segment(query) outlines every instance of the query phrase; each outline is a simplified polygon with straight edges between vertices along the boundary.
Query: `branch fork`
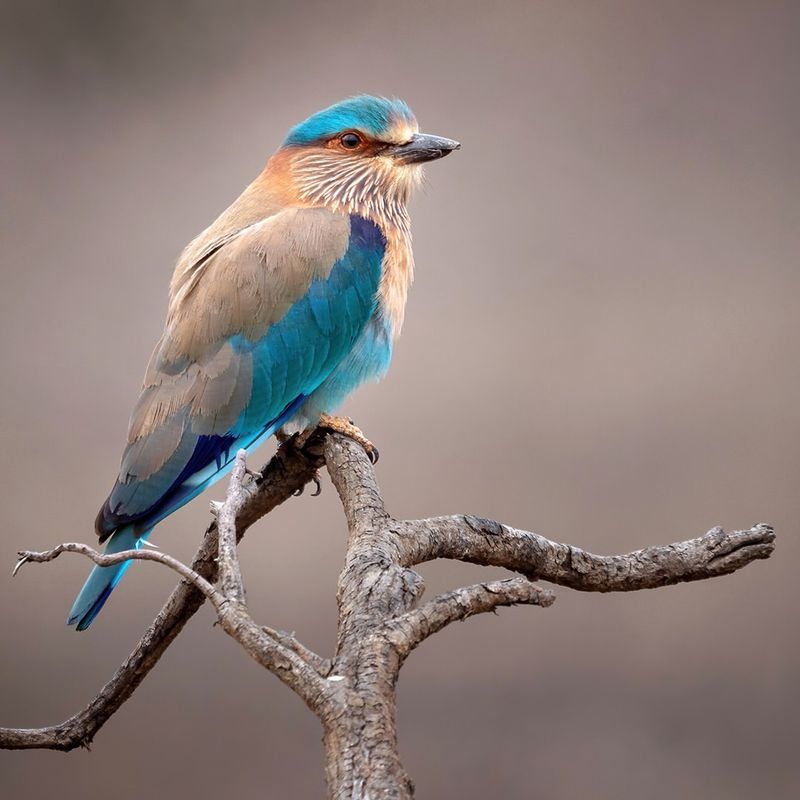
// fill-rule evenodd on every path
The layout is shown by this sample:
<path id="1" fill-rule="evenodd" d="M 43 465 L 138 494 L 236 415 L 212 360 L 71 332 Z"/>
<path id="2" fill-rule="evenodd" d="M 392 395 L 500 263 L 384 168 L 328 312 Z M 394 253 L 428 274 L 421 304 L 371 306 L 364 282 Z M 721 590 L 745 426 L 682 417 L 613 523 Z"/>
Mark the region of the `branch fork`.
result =
<path id="1" fill-rule="evenodd" d="M 763 523 L 728 533 L 717 527 L 697 538 L 614 556 L 601 556 L 493 521 L 465 514 L 418 520 L 394 520 L 386 511 L 371 460 L 358 443 L 341 434 L 321 430 L 301 442 L 288 438 L 260 473 L 249 470 L 244 450 L 237 453 L 224 502 L 211 505 L 214 518 L 190 566 L 158 550 L 139 549 L 106 556 L 85 544 L 65 543 L 45 552 L 20 551 L 14 574 L 26 563 L 48 563 L 64 553 L 77 553 L 104 567 L 130 559 L 155 562 L 173 570 L 182 579 L 127 660 L 86 708 L 56 726 L 34 729 L 0 728 L 0 747 L 12 749 L 88 747 L 96 733 L 134 691 L 206 599 L 213 605 L 222 628 L 256 660 L 300 696 L 322 723 L 329 797 L 412 798 L 413 786 L 402 765 L 397 751 L 395 686 L 404 661 L 413 650 L 449 624 L 513 605 L 551 606 L 555 593 L 534 583 L 534 578 L 581 591 L 631 591 L 726 575 L 774 552 L 774 529 Z M 248 608 L 236 544 L 249 526 L 313 481 L 318 486 L 317 470 L 325 464 L 341 500 L 348 526 L 346 557 L 337 592 L 339 610 L 337 647 L 329 659 L 312 651 L 291 634 L 256 623 Z M 420 603 L 425 584 L 415 567 L 438 557 L 509 569 L 518 576 L 465 586 Z"/>

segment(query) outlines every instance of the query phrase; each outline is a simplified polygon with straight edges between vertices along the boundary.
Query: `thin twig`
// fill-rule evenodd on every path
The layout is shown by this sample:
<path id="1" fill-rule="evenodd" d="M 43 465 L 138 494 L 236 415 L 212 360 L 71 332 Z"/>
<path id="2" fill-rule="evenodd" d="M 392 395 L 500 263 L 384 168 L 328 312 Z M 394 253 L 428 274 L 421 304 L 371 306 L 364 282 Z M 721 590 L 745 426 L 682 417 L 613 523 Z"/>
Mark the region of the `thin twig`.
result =
<path id="1" fill-rule="evenodd" d="M 219 509 L 217 517 L 219 558 L 219 582 L 222 593 L 227 600 L 239 604 L 245 604 L 245 594 L 237 547 L 236 524 L 237 516 L 247 500 L 249 493 L 245 488 L 244 483 L 247 473 L 246 450 L 242 449 L 237 452 L 226 495 L 226 500 Z"/>
<path id="2" fill-rule="evenodd" d="M 12 574 L 16 575 L 20 567 L 26 563 L 46 563 L 55 559 L 63 553 L 75 553 L 85 556 L 101 567 L 110 567 L 131 560 L 138 560 L 156 562 L 168 567 L 194 586 L 218 608 L 224 598 L 209 582 L 194 570 L 177 559 L 163 552 L 150 549 L 137 549 L 121 551 L 113 554 L 102 554 L 87 545 L 80 543 L 63 543 L 47 551 L 18 551 L 19 559 Z"/>
<path id="3" fill-rule="evenodd" d="M 152 561 L 167 566 L 193 585 L 214 605 L 224 630 L 246 650 L 255 660 L 274 674 L 304 699 L 311 709 L 317 712 L 336 700 L 336 695 L 318 672 L 297 653 L 256 624 L 236 595 L 226 596 L 188 566 L 168 554 L 152 550 L 129 550 L 105 556 L 83 543 L 64 543 L 48 551 L 20 551 L 20 563 L 48 563 L 65 552 L 83 554 L 99 566 L 108 567 L 130 560 Z M 231 479 L 232 486 L 244 478 L 244 459 L 236 457 L 241 467 Z M 230 524 L 234 550 L 233 563 L 235 563 L 235 526 Z M 231 503 L 232 520 L 235 503 Z M 235 497 L 235 492 L 229 492 L 229 497 Z"/>
<path id="4" fill-rule="evenodd" d="M 426 639 L 450 624 L 480 613 L 493 612 L 498 608 L 524 604 L 548 607 L 556 600 L 554 593 L 535 584 L 522 577 L 471 585 L 438 595 L 432 600 L 386 623 L 386 634 L 403 658 Z"/>

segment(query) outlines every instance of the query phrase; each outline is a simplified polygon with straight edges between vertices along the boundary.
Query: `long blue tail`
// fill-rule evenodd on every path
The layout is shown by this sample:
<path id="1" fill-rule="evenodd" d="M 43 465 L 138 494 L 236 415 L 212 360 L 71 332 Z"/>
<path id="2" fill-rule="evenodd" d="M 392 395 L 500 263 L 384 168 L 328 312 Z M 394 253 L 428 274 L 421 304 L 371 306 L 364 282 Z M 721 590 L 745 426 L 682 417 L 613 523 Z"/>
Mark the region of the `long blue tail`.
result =
<path id="1" fill-rule="evenodd" d="M 158 523 L 229 473 L 234 463 L 234 454 L 239 447 L 244 447 L 249 451 L 257 447 L 293 416 L 307 396 L 302 394 L 285 408 L 281 415 L 255 434 L 238 437 L 232 443 L 228 437 L 215 437 L 226 445 L 218 454 L 212 454 L 205 464 L 171 487 L 172 492 L 158 502 L 147 515 L 140 517 L 138 521 L 118 528 L 109 540 L 104 552 L 108 554 L 139 548 Z M 87 630 L 130 565 L 130 560 L 111 567 L 94 567 L 74 602 L 67 621 L 67 625 L 76 625 L 78 631 Z"/>
<path id="2" fill-rule="evenodd" d="M 67 621 L 67 625 L 77 625 L 77 630 L 82 631 L 88 628 L 99 612 L 131 563 L 130 560 L 111 567 L 94 567 L 74 602 Z M 127 550 L 138 549 L 150 532 L 136 533 L 133 525 L 128 525 L 117 530 L 110 539 L 105 549 L 105 554 L 111 554 Z"/>

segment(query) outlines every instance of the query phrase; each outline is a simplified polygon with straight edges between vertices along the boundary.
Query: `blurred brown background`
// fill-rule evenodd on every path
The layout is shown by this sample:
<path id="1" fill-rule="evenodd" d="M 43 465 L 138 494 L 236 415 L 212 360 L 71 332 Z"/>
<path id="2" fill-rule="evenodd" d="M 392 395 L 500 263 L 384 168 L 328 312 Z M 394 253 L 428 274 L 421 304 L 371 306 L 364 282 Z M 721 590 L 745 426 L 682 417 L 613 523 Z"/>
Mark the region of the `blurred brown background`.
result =
<path id="1" fill-rule="evenodd" d="M 800 222 L 800 6 L 791 2 L 433 2 L 3 3 L 0 47 L 2 195 L 2 477 L 0 725 L 55 723 L 83 706 L 127 654 L 175 582 L 166 570 L 137 564 L 88 634 L 75 635 L 63 622 L 88 566 L 75 557 L 9 577 L 16 549 L 92 538 L 92 520 L 115 475 L 129 412 L 165 310 L 166 289 L 176 253 L 253 178 L 291 124 L 343 96 L 362 91 L 400 95 L 412 105 L 424 130 L 460 139 L 464 150 L 429 170 L 429 187 L 412 205 L 418 273 L 391 375 L 382 386 L 363 389 L 347 407 L 384 454 L 378 471 L 391 510 L 402 517 L 471 511 L 602 552 L 621 551 L 763 520 L 775 523 L 780 535 L 776 556 L 727 579 L 631 595 L 591 596 L 562 590 L 552 610 L 516 609 L 456 626 L 427 643 L 407 663 L 399 688 L 401 749 L 422 798 L 790 798 L 798 793 L 798 565 L 800 376 L 797 358 Z M 212 626 L 207 610 L 197 617 L 134 697 L 100 733 L 91 753 L 0 753 L 3 798 L 268 797 L 314 798 L 323 795 L 320 730 L 301 703 Z M 291 630 L 324 653 L 334 644 L 334 587 L 343 552 L 344 522 L 329 483 L 320 499 L 295 499 L 252 530 L 242 550 L 252 605 L 265 623 Z M 171 553 L 191 556 L 220 487 L 161 526 L 154 539 Z M 462 565 L 425 566 L 429 594 L 488 573 Z"/>

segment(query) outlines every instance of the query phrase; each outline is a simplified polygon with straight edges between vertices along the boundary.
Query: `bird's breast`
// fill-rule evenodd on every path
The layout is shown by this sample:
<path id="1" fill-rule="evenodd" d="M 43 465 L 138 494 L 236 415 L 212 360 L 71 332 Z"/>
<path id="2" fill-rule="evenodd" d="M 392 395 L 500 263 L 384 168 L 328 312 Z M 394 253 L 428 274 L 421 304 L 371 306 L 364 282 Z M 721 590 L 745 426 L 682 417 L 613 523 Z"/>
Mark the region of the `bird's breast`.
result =
<path id="1" fill-rule="evenodd" d="M 393 340 L 398 337 L 402 327 L 408 290 L 413 280 L 414 264 L 410 230 L 407 217 L 398 223 L 394 221 L 378 222 L 384 235 L 386 243 L 378 292 L 378 300 L 380 311 L 389 325 Z"/>

